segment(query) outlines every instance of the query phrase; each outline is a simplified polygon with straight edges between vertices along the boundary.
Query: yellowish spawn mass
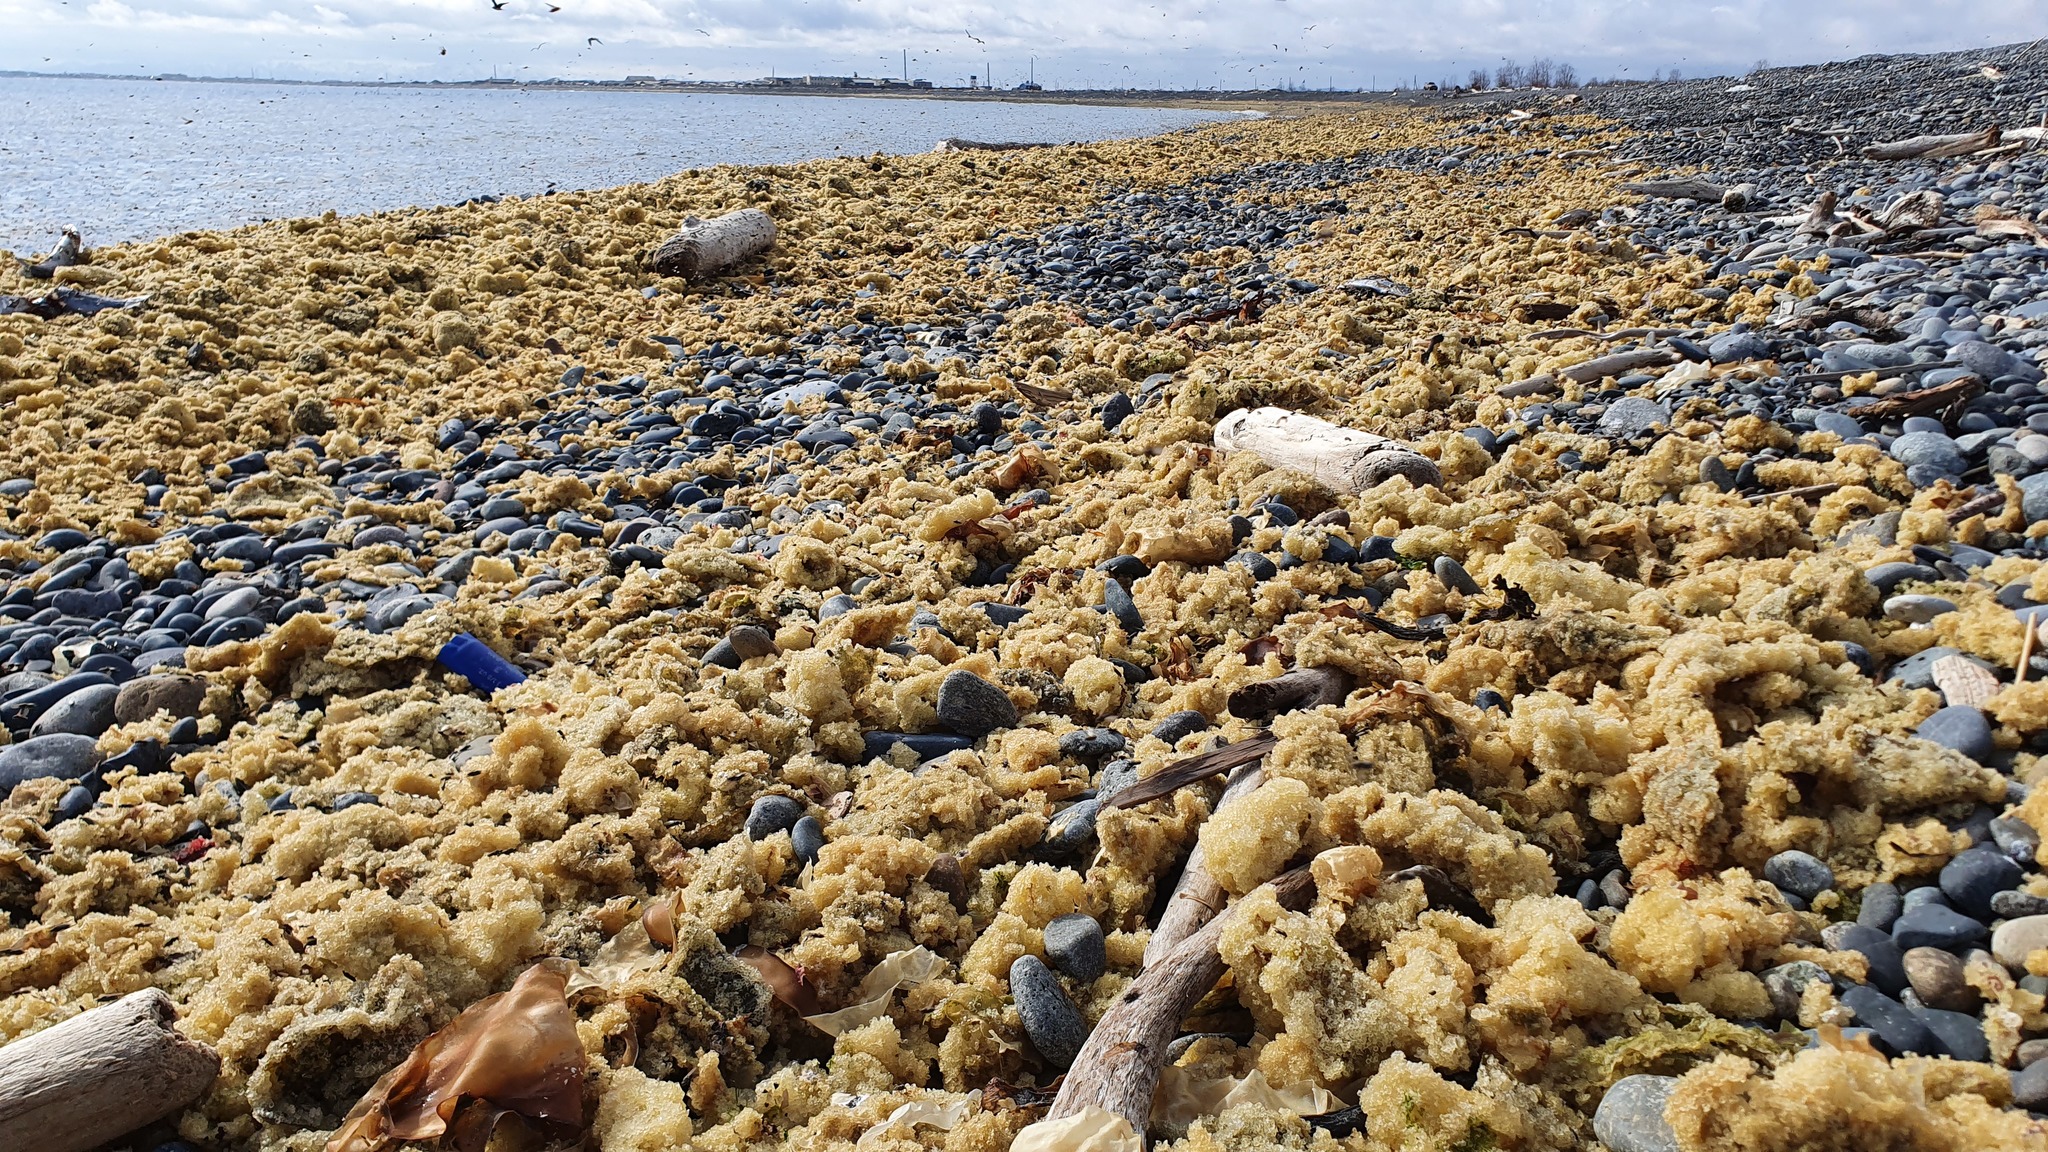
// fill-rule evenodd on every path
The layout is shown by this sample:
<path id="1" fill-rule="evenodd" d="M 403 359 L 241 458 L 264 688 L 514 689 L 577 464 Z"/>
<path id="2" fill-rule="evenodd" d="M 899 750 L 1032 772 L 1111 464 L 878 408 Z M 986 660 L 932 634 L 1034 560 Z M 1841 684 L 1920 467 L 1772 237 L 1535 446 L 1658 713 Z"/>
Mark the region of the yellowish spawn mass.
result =
<path id="1" fill-rule="evenodd" d="M 1880 1057 L 1743 1025 L 1774 1014 L 1763 971 L 1799 959 L 1852 968 L 1819 935 L 1854 908 L 1794 909 L 1761 879 L 1764 860 L 1793 846 L 1826 858 L 1842 890 L 1934 871 L 1969 842 L 1941 821 L 2005 796 L 1998 774 L 1911 735 L 1939 699 L 1859 673 L 1848 644 L 1897 658 L 1937 642 L 2010 666 L 2021 639 L 1987 589 L 1962 589 L 1935 630 L 1882 621 L 1862 570 L 1930 543 L 2016 529 L 1993 513 L 1950 524 L 1953 490 L 1911 487 L 1882 453 L 1833 443 L 1772 483 L 1837 486 L 1822 498 L 1749 501 L 1699 480 L 1707 458 L 1794 443 L 1784 430 L 1695 401 L 1643 452 L 1553 428 L 1489 453 L 1459 429 L 1502 422 L 1500 387 L 1601 354 L 1570 320 L 1521 319 L 1538 296 L 1627 327 L 1730 321 L 1761 301 L 1702 297 L 1707 268 L 1551 225 L 1566 211 L 1620 203 L 1615 175 L 1550 145 L 1566 126 L 1589 148 L 1621 131 L 1562 115 L 1464 139 L 1499 167 L 1378 167 L 1362 185 L 1265 193 L 1281 204 L 1348 198 L 1278 272 L 1323 286 L 1386 275 L 1412 295 L 1312 291 L 1173 330 L 1113 330 L 1051 303 L 1012 310 L 978 362 L 910 355 L 876 370 L 958 405 L 1015 403 L 1056 433 L 1048 450 L 950 476 L 944 436 L 866 441 L 822 465 L 792 444 L 772 452 L 783 487 L 745 490 L 785 536 L 773 560 L 733 549 L 743 530 L 693 527 L 658 564 L 612 568 L 613 507 L 745 466 L 729 445 L 685 471 L 522 477 L 511 488 L 535 514 L 572 511 L 600 526 L 598 546 L 481 555 L 450 604 L 382 634 L 320 615 L 193 654 L 210 742 L 157 773 L 115 772 L 95 814 L 47 827 L 65 789 L 32 781 L 0 807 L 0 1040 L 28 1035 L 136 988 L 163 988 L 223 1071 L 174 1128 L 208 1152 L 314 1152 L 366 1089 L 431 1032 L 547 955 L 587 962 L 655 897 L 672 898 L 674 944 L 654 966 L 574 1000 L 588 1061 L 593 1142 L 605 1152 L 810 1150 L 851 1145 L 995 1152 L 1043 1111 L 1048 1080 L 1007 984 L 1056 917 L 1081 911 L 1106 928 L 1107 972 L 1062 984 L 1090 1024 L 1122 995 L 1192 847 L 1241 907 L 1219 944 L 1228 975 L 1187 1022 L 1207 1037 L 1177 1058 L 1201 1075 L 1315 1086 L 1365 1109 L 1367 1128 L 1341 1137 L 1255 1103 L 1154 1134 L 1179 1152 L 1349 1148 L 1385 1152 L 1588 1149 L 1600 1093 L 1629 1073 L 1683 1074 L 1668 1111 L 1681 1149 L 2048 1148 L 1997 1066 Z M 607 191 L 189 234 L 95 251 L 93 282 L 148 306 L 59 321 L 0 316 L 0 470 L 37 486 L 0 509 L 8 560 L 59 527 L 108 535 L 152 581 L 195 553 L 170 527 L 215 508 L 268 533 L 324 508 L 355 518 L 307 578 L 386 587 L 419 578 L 401 548 L 352 542 L 372 522 L 409 526 L 437 562 L 471 544 L 437 498 L 389 504 L 336 486 L 325 461 L 386 452 L 393 467 L 450 470 L 469 449 L 436 447 L 442 420 L 494 418 L 517 441 L 578 363 L 597 381 L 668 370 L 671 339 L 769 358 L 864 315 L 935 324 L 1021 287 L 997 266 L 967 281 L 963 249 L 1071 219 L 1108 191 L 1159 189 L 1269 161 L 1311 162 L 1440 142 L 1439 113 L 1372 106 L 1119 143 L 705 170 Z M 1124 734 L 1137 778 L 1256 727 L 1228 711 L 1231 692 L 1295 666 L 1342 668 L 1358 685 L 1347 704 L 1280 718 L 1265 785 L 1211 819 L 1220 779 L 1096 818 L 1094 841 L 1065 858 L 1042 846 L 1102 768 L 1063 753 L 1057 737 L 1096 724 Z M 1445 477 L 1346 494 L 1209 445 L 1218 414 L 1274 403 L 1417 445 Z M 650 277 L 641 258 L 685 220 L 744 207 L 768 210 L 782 234 L 769 260 L 709 286 Z M 1021 716 L 1016 727 L 937 758 L 863 747 L 864 733 L 935 731 L 948 671 L 994 682 Z M 825 1012 L 846 1007 L 878 961 L 921 945 L 943 963 L 836 1037 L 806 1025 L 736 947 L 770 952 Z M 486 698 L 432 662 L 458 631 L 524 660 L 531 679 Z M 1378 859 L 1291 912 L 1259 885 L 1321 852 L 1363 844 Z M 757 797 L 791 796 L 823 826 L 818 857 L 741 829 Z M 1393 558 L 1291 567 L 1264 581 L 1223 559 L 1237 549 L 1316 556 L 1388 536 Z M 1992 981 L 1997 1060 L 2048 1022 L 2040 996 Z M 2048 689 L 2026 684 L 1988 704 L 2001 749 L 2048 727 Z M 1150 566 L 1128 587 L 1142 630 L 1104 614 L 1103 560 L 1127 553 Z M 1484 925 L 1387 876 L 1434 867 L 1491 915 Z M 1369 583 L 1390 622 L 1449 613 L 1444 639 L 1403 639 L 1357 619 Z M 700 657 L 739 624 L 763 628 L 775 651 L 717 668 Z M 1570 891 L 1626 865 L 1627 909 L 1585 910 Z M 1159 372 L 1164 393 L 1110 432 L 1099 408 Z M 1232 512 L 1284 498 L 1303 522 L 1233 535 Z M 950 1127 L 884 1122 L 904 1104 L 955 1105 L 982 1090 Z M 1217 282 L 1249 252 L 1196 252 L 1189 285 Z M 1216 724 L 1173 745 L 1148 733 L 1186 708 Z M 211 850 L 188 862 L 169 853 L 195 818 L 217 830 Z M 1896 545 L 1839 531 L 1884 511 L 1901 513 Z M 229 459 L 265 449 L 269 475 L 226 491 Z M 164 735 L 161 717 L 108 731 L 105 753 Z M 1454 557 L 1483 591 L 1461 594 L 1429 572 Z M 685 359 L 655 385 L 700 393 L 700 366 Z M 2002 559 L 1995 580 L 2044 582 L 2039 564 Z M 820 620 L 820 605 L 860 582 L 859 605 Z M 845 372 L 862 353 L 828 342 L 819 363 Z M 976 604 L 993 599 L 1030 613 L 1005 628 Z M 155 468 L 166 486 L 153 517 L 137 475 Z M 2048 831 L 2042 791 L 2020 816 Z M 1012 562 L 1008 586 L 967 581 Z M 0 292 L 30 291 L 6 261 Z"/>

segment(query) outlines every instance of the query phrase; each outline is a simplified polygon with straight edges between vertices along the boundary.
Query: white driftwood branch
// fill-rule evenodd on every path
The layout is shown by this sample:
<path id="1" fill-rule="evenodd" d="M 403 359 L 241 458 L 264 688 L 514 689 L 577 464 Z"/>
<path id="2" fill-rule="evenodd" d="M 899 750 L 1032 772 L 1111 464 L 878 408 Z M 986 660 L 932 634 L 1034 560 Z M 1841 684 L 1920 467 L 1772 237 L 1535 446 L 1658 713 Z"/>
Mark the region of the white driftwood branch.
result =
<path id="1" fill-rule="evenodd" d="M 1307 415 L 1273 407 L 1232 411 L 1217 422 L 1213 443 L 1226 451 L 1251 451 L 1271 466 L 1303 472 L 1344 494 L 1357 494 L 1399 474 L 1418 487 L 1442 483 L 1437 464 L 1408 445 L 1395 440 L 1338 426 Z"/>
<path id="2" fill-rule="evenodd" d="M 38 1152 L 84 1152 L 185 1108 L 211 1087 L 220 1067 L 216 1053 L 174 1030 L 175 1010 L 162 990 L 142 990 L 0 1048 L 0 1149 L 34 1149 Z"/>
<path id="3" fill-rule="evenodd" d="M 649 258 L 649 267 L 657 273 L 694 279 L 716 274 L 765 252 L 774 245 L 777 233 L 775 222 L 765 211 L 750 208 L 691 225 L 661 245 Z"/>
<path id="4" fill-rule="evenodd" d="M 1090 1105 L 1124 1117 L 1138 1133 L 1143 1133 L 1166 1056 L 1182 1019 L 1218 981 L 1226 968 L 1218 949 L 1221 936 L 1235 910 L 1214 919 L 1154 964 L 1149 964 L 1098 1021 L 1067 1074 L 1046 1118 L 1059 1119 Z M 1282 906 L 1298 910 L 1314 899 L 1314 885 L 1308 869 L 1300 867 L 1269 883 Z"/>
<path id="5" fill-rule="evenodd" d="M 1146 970 L 1159 963 L 1185 940 L 1210 922 L 1225 905 L 1228 897 L 1221 885 L 1206 868 L 1205 855 L 1198 839 L 1187 860 L 1174 892 L 1148 942 L 1142 959 Z M 1234 774 L 1212 812 L 1212 816 L 1234 800 L 1257 788 L 1264 780 L 1263 768 L 1255 762 Z"/>
<path id="6" fill-rule="evenodd" d="M 1919 136 L 1900 141 L 1872 144 L 1862 150 L 1866 158 L 1883 160 L 1896 159 L 1960 157 L 2001 147 L 2004 142 L 2040 142 L 2045 134 L 2042 126 L 2005 130 L 1994 127 L 1974 133 Z"/>

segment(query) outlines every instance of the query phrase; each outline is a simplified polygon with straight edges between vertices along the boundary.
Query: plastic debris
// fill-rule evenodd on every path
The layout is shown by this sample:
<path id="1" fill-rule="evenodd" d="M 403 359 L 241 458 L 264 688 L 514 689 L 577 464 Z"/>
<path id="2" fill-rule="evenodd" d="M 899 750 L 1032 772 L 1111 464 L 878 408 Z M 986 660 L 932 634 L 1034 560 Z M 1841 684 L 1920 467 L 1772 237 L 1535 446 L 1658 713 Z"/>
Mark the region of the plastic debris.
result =
<path id="1" fill-rule="evenodd" d="M 452 638 L 439 652 L 437 659 L 445 667 L 469 680 L 473 686 L 484 692 L 493 692 L 525 681 L 526 675 L 469 633 L 461 633 Z"/>

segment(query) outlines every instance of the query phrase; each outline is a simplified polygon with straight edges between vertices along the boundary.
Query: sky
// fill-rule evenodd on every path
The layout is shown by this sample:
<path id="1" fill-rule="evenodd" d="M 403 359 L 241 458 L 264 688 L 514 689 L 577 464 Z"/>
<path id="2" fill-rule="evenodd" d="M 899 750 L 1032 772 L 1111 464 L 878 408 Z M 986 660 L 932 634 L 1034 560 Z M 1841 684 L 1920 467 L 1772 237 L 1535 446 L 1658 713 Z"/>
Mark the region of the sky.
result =
<path id="1" fill-rule="evenodd" d="M 1008 88 L 1032 74 L 1049 88 L 1388 88 L 1414 79 L 1463 82 L 1472 70 L 1541 56 L 1572 64 L 1580 78 L 1645 78 L 1674 68 L 1689 76 L 1741 75 L 1758 63 L 1810 63 L 1865 54 L 1988 47 L 2048 37 L 2047 0 L 1239 0 L 517 0 L 0 0 L 0 69 L 323 79 L 460 80 L 484 77 L 614 79 L 637 74 L 707 81 L 811 73 L 899 76 L 908 73 L 947 86 L 989 80 Z"/>

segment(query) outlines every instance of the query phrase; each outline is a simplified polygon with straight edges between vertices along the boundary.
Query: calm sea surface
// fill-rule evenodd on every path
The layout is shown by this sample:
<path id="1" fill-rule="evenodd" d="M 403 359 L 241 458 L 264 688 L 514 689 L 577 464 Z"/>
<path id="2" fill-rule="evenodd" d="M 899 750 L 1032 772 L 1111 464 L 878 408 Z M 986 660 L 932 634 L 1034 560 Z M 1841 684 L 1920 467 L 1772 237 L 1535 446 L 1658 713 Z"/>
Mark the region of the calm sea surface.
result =
<path id="1" fill-rule="evenodd" d="M 0 77 L 0 246 L 24 255 L 47 251 L 64 225 L 79 227 L 88 245 L 325 212 L 353 213 L 460 201 L 474 196 L 602 187 L 652 179 L 683 169 L 725 163 L 781 163 L 837 154 L 928 152 L 941 138 L 1061 141 L 1146 135 L 1220 118 L 1202 111 L 931 100 L 582 91 L 445 90 Z"/>

